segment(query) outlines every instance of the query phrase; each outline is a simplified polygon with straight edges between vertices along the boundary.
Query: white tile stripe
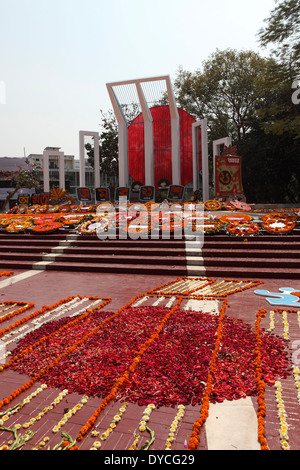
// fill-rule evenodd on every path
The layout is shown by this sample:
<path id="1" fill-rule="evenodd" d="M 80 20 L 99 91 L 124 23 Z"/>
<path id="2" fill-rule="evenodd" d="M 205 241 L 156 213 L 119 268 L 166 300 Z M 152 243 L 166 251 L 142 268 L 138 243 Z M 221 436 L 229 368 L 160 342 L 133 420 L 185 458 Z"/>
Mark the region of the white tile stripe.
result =
<path id="1" fill-rule="evenodd" d="M 185 248 L 187 267 L 187 276 L 199 275 L 203 276 L 206 272 L 204 264 L 204 259 L 202 253 L 203 241 L 200 240 L 200 237 L 196 237 L 193 241 L 186 238 L 185 241 Z"/>

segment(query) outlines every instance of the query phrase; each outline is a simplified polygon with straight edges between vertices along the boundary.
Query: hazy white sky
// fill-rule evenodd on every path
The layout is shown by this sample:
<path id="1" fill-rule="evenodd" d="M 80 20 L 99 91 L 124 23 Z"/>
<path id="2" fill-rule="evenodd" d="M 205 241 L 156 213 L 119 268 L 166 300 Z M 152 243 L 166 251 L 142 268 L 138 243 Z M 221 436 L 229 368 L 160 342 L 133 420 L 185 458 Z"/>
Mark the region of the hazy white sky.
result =
<path id="1" fill-rule="evenodd" d="M 257 33 L 276 4 L 273 0 L 141 0 L 0 0 L 0 156 L 14 157 L 32 153 L 42 153 L 46 146 L 59 146 L 66 154 L 79 155 L 79 130 L 100 131 L 100 109 L 106 111 L 112 107 L 105 87 L 107 82 L 164 75 L 170 75 L 174 80 L 179 66 L 193 72 L 217 49 L 253 50 L 264 54 L 258 43 Z M 5 100 L 1 99 L 5 85 Z"/>

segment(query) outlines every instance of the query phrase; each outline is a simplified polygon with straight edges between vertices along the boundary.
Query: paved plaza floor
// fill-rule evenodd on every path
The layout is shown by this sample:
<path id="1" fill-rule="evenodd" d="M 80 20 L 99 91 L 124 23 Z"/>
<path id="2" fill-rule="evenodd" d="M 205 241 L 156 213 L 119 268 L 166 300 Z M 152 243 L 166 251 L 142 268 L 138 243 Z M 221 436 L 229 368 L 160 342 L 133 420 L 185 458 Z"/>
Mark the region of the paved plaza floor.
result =
<path id="1" fill-rule="evenodd" d="M 264 400 L 266 408 L 265 421 L 265 436 L 269 450 L 283 450 L 286 441 L 291 450 L 300 450 L 300 419 L 299 382 L 292 369 L 298 362 L 297 347 L 300 348 L 300 327 L 297 303 L 294 308 L 272 306 L 265 295 L 259 295 L 254 291 L 261 289 L 274 293 L 279 293 L 281 288 L 290 288 L 300 291 L 300 282 L 296 280 L 263 279 L 261 285 L 229 293 L 227 300 L 226 316 L 248 323 L 254 330 L 257 312 L 261 309 L 266 309 L 266 314 L 261 322 L 261 328 L 266 330 L 272 326 L 272 333 L 286 342 L 286 347 L 291 357 L 291 372 L 288 376 L 280 381 L 280 389 L 275 385 L 266 385 Z M 0 277 L 0 293 L 1 305 L 6 301 L 15 302 L 33 302 L 35 306 L 20 316 L 21 318 L 70 296 L 80 296 L 109 298 L 110 302 L 104 310 L 116 312 L 136 297 L 144 294 L 145 298 L 139 296 L 140 301 L 149 302 L 146 294 L 168 283 L 176 283 L 177 276 L 113 274 L 15 270 L 11 277 Z M 209 415 L 200 432 L 200 442 L 197 450 L 260 450 L 261 446 L 258 440 L 257 395 L 245 398 L 210 404 Z M 112 400 L 99 415 L 93 428 L 98 434 L 90 432 L 77 444 L 80 450 L 87 450 L 101 445 L 100 450 L 109 451 L 130 450 L 137 438 L 140 445 L 150 439 L 149 433 L 139 433 L 139 425 L 145 407 L 129 402 L 126 412 L 109 437 L 101 441 L 99 436 L 109 427 L 113 416 L 117 415 L 121 404 L 117 401 Z M 66 409 L 76 405 L 83 396 L 72 393 L 52 410 L 44 414 L 38 422 L 34 422 L 30 428 L 35 432 L 35 436 L 23 446 L 24 450 L 53 448 L 60 442 L 60 433 L 53 434 L 52 428 L 62 417 Z M 172 407 L 162 406 L 151 413 L 149 426 L 156 433 L 150 451 L 164 450 L 171 424 L 178 411 Z M 10 416 L 6 426 L 11 428 L 17 424 L 21 424 L 49 405 L 57 396 L 61 390 L 48 388 L 17 413 Z M 200 406 L 187 405 L 183 419 L 179 423 L 170 450 L 183 452 L 187 449 L 193 425 L 200 417 Z M 99 406 L 101 399 L 93 396 L 63 427 L 73 438 Z M 21 374 L 8 368 L 0 374 L 1 400 L 9 396 L 31 378 L 25 374 Z M 8 405 L 3 406 L 0 412 L 3 412 L 21 401 L 40 386 L 40 382 L 36 382 L 33 387 L 23 392 Z M 212 298 L 204 305 L 220 310 L 223 299 Z M 7 432 L 0 432 L 0 446 L 5 446 L 11 438 Z M 203 309 L 203 301 L 190 299 L 190 308 Z M 12 318 L 1 324 L 2 328 L 13 324 L 17 319 Z M 213 286 L 223 282 L 224 278 L 214 279 Z M 276 310 L 280 308 L 288 311 L 285 317 Z M 282 430 L 286 431 L 285 439 L 282 438 Z M 159 291 L 152 303 L 159 298 Z"/>

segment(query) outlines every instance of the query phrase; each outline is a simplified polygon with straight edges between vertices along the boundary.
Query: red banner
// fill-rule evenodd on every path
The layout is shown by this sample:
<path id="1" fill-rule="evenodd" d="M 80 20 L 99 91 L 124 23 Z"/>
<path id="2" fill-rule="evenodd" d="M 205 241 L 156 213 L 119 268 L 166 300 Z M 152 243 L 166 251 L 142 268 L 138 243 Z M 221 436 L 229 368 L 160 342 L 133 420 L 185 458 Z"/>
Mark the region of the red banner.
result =
<path id="1" fill-rule="evenodd" d="M 235 194 L 239 195 L 243 194 L 242 180 L 241 169 L 241 157 L 237 156 L 227 156 L 215 156 L 215 183 L 216 197 L 229 197 Z"/>

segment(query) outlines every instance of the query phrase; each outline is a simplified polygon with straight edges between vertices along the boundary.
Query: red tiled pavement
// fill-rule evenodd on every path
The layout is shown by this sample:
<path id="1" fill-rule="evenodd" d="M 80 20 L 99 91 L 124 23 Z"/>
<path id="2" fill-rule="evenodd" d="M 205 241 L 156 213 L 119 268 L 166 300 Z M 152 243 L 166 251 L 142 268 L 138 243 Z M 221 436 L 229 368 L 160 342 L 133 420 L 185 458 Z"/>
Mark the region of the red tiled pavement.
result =
<path id="1" fill-rule="evenodd" d="M 139 276 L 135 275 L 42 271 L 37 275 L 1 289 L 1 282 L 7 278 L 0 278 L 0 302 L 11 300 L 34 302 L 35 306 L 29 313 L 39 309 L 44 305 L 50 305 L 63 298 L 76 295 L 109 297 L 113 301 L 104 309 L 115 312 L 137 295 L 144 293 L 167 282 L 175 280 L 177 276 Z M 137 432 L 143 409 L 137 405 L 130 404 L 121 421 L 108 440 L 102 443 L 102 450 L 128 449 L 134 440 L 134 432 Z M 269 311 L 273 310 L 263 297 L 256 296 L 253 288 L 228 296 L 230 308 L 227 309 L 226 314 L 243 320 L 254 326 L 257 310 L 263 307 Z M 288 416 L 290 445 L 293 450 L 300 449 L 300 406 L 298 402 L 293 376 L 282 380 L 285 406 Z M 266 402 L 267 406 L 266 425 L 267 440 L 271 450 L 280 449 L 279 430 L 280 425 L 276 407 L 274 387 L 266 387 Z M 59 433 L 54 436 L 50 429 L 62 418 L 66 403 L 61 403 L 31 429 L 39 432 L 25 448 L 33 447 L 46 436 L 50 437 L 51 448 L 60 440 Z M 157 435 L 151 450 L 163 449 L 170 425 L 176 414 L 176 410 L 164 407 L 154 411 L 150 419 Z M 179 428 L 177 437 L 172 449 L 177 450 L 184 450 L 193 424 L 199 417 L 199 407 L 189 407 Z M 23 424 L 29 416 L 35 416 L 38 406 L 43 407 L 57 395 L 60 391 L 47 389 L 21 412 L 10 419 L 9 425 L 19 422 Z M 99 405 L 99 399 L 91 398 L 88 402 L 64 427 L 74 437 L 81 427 Z M 1 399 L 26 382 L 28 378 L 11 371 L 5 371 L 0 376 Z M 300 291 L 300 281 L 292 280 L 279 280 L 265 279 L 262 288 L 275 292 L 281 287 L 291 287 Z M 103 412 L 97 420 L 97 429 L 103 432 L 110 423 L 111 418 L 119 408 L 119 403 L 111 403 Z M 289 314 L 291 324 L 290 333 L 291 340 L 300 340 L 300 331 L 295 315 Z M 95 440 L 100 440 L 89 435 L 82 442 L 80 449 L 89 449 Z M 67 397 L 69 407 L 80 400 L 80 396 L 73 394 Z M 275 333 L 282 337 L 283 326 L 278 318 Z M 206 449 L 205 433 L 203 429 L 199 450 Z M 7 433 L 1 433 L 0 438 L 0 446 L 7 442 Z M 268 316 L 262 321 L 262 327 L 269 328 Z M 33 390 L 22 394 L 18 399 L 18 403 Z M 148 440 L 150 435 L 142 436 L 139 444 Z M 17 275 L 23 271 L 14 271 Z M 256 407 L 255 396 L 253 402 Z"/>

